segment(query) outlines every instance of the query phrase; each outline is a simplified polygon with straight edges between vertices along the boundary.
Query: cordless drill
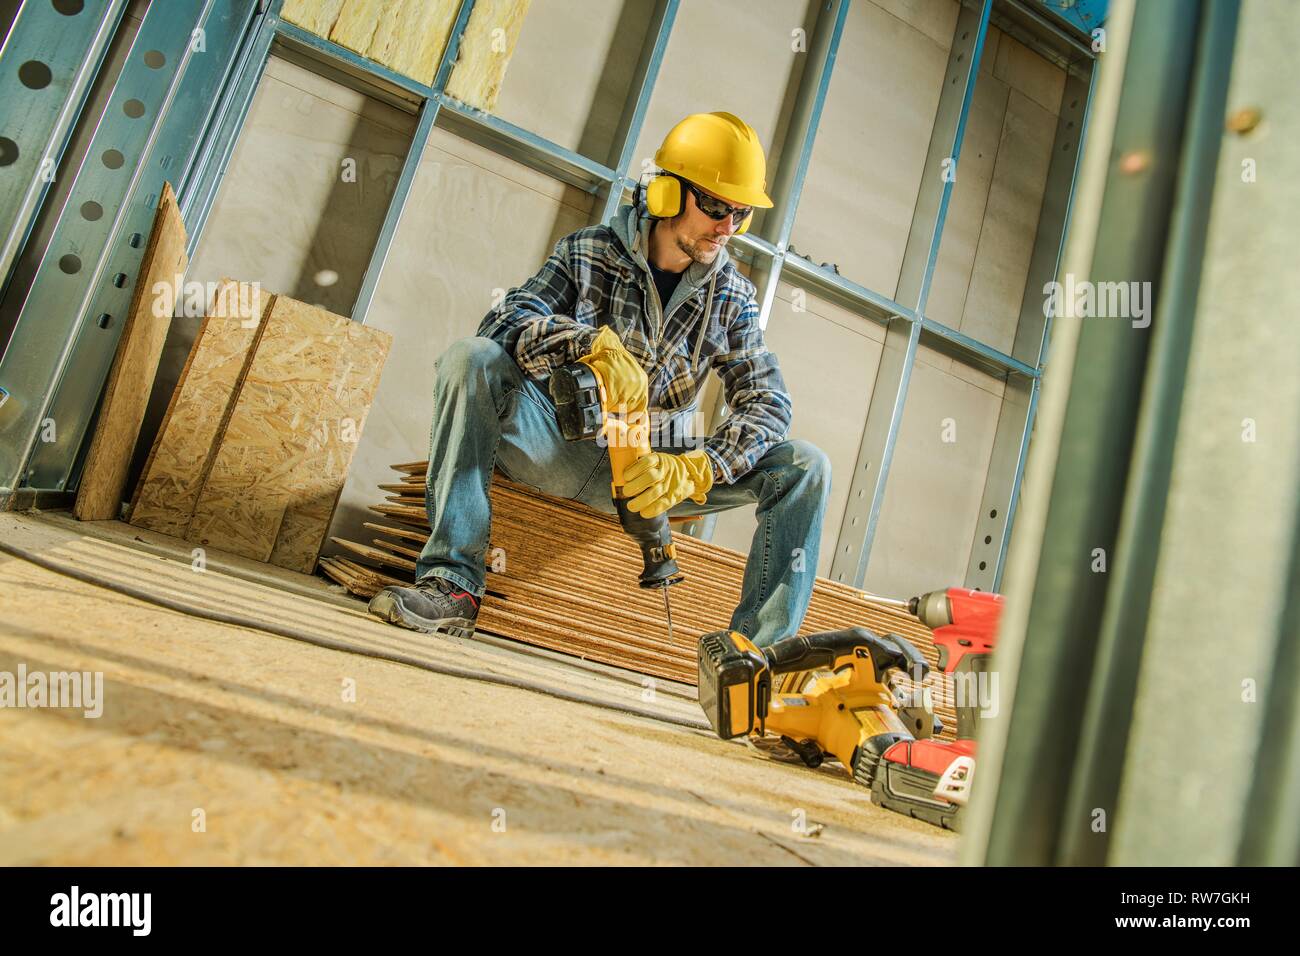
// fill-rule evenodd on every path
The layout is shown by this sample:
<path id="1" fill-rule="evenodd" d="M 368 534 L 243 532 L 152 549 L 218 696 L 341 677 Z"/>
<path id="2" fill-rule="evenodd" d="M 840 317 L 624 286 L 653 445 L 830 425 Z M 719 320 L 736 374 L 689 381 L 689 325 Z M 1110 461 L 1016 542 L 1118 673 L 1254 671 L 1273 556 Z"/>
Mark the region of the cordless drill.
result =
<path id="1" fill-rule="evenodd" d="M 960 830 L 961 808 L 967 802 L 975 764 L 975 739 L 982 710 L 996 708 L 996 684 L 990 667 L 1003 601 L 1001 595 L 953 587 L 912 598 L 908 609 L 933 630 L 941 671 L 953 677 L 957 717 L 957 740 L 898 740 L 882 753 L 869 781 L 874 802 L 883 807 L 953 830 Z"/>
<path id="2" fill-rule="evenodd" d="M 605 411 L 602 400 L 604 387 L 597 372 L 585 363 L 575 363 L 557 368 L 551 375 L 549 389 L 556 408 L 557 421 L 566 440 L 572 441 L 596 438 L 603 435 L 608 448 L 612 480 L 611 493 L 622 528 L 640 547 L 644 565 L 639 580 L 640 587 L 648 589 L 665 589 L 682 580 L 675 558 L 675 551 L 667 514 L 646 518 L 631 510 L 623 493 L 624 471 L 635 461 L 651 453 L 648 438 L 648 417 L 644 412 L 621 415 Z"/>

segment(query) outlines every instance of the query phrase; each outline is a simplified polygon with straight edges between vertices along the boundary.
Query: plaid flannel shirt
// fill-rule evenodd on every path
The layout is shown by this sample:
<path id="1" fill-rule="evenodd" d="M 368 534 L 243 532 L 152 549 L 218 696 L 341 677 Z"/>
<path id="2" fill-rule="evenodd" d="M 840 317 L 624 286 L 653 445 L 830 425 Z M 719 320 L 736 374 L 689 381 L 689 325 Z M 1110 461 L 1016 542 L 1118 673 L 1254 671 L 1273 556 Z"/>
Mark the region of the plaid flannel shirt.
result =
<path id="1" fill-rule="evenodd" d="M 648 247 L 649 222 L 627 204 L 607 224 L 585 227 L 561 239 L 537 274 L 509 292 L 482 320 L 477 334 L 500 343 L 527 375 L 541 382 L 556 368 L 586 355 L 600 327 L 609 325 L 647 373 L 649 409 L 663 417 L 691 411 L 710 367 L 720 374 L 729 414 L 702 446 L 712 461 L 716 478 L 729 485 L 749 471 L 771 446 L 787 438 L 793 408 L 775 356 L 765 346 L 753 284 L 739 273 L 723 248 L 710 266 L 694 262 L 685 272 L 669 302 L 661 305 L 641 249 Z M 709 316 L 701 321 L 708 302 Z"/>

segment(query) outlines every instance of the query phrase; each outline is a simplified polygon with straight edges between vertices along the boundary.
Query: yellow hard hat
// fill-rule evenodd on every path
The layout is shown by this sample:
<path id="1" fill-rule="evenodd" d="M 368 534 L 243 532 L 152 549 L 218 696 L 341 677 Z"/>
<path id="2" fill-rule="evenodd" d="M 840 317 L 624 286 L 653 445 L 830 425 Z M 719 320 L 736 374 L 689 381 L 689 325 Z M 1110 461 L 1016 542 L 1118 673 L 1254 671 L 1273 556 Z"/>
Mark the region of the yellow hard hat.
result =
<path id="1" fill-rule="evenodd" d="M 720 196 L 734 205 L 770 208 L 774 204 L 765 191 L 766 164 L 763 148 L 754 129 L 730 112 L 694 113 L 674 125 L 653 158 L 656 165 Z"/>

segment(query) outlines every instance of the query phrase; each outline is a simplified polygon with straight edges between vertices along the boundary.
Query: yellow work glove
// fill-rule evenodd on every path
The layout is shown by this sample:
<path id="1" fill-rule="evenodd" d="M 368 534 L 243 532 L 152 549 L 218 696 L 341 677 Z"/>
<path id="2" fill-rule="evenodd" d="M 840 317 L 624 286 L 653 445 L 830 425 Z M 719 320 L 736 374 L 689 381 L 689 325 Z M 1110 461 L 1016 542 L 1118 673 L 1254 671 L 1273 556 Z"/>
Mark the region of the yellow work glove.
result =
<path id="1" fill-rule="evenodd" d="M 595 338 L 588 354 L 578 360 L 593 369 L 599 376 L 604 388 L 603 399 L 607 412 L 615 412 L 621 409 L 630 412 L 646 410 L 648 382 L 646 372 L 624 346 L 618 336 L 609 326 L 602 328 Z"/>
<path id="2" fill-rule="evenodd" d="M 713 482 L 712 462 L 703 450 L 699 448 L 679 455 L 654 452 L 635 461 L 624 472 L 623 496 L 629 499 L 628 508 L 646 518 L 652 518 L 665 512 L 689 496 L 699 504 L 704 504 Z"/>

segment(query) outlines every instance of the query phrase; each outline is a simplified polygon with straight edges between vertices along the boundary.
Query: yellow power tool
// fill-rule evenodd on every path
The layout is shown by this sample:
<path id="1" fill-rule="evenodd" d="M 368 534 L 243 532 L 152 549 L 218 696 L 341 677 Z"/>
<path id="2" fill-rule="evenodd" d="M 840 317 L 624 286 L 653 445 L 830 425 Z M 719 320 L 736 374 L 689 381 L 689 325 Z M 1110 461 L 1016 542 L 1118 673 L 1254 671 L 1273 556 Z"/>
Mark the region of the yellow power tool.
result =
<path id="1" fill-rule="evenodd" d="M 810 767 L 819 766 L 827 755 L 835 757 L 853 777 L 873 771 L 885 749 L 900 740 L 921 738 L 941 729 L 930 710 L 920 707 L 900 707 L 888 683 L 891 671 L 901 671 L 919 683 L 929 671 L 929 666 L 914 645 L 897 635 L 880 636 L 862 627 L 787 638 L 761 649 L 739 632 L 728 630 L 705 634 L 699 641 L 698 699 L 715 732 L 724 740 L 744 735 L 775 734 Z"/>

